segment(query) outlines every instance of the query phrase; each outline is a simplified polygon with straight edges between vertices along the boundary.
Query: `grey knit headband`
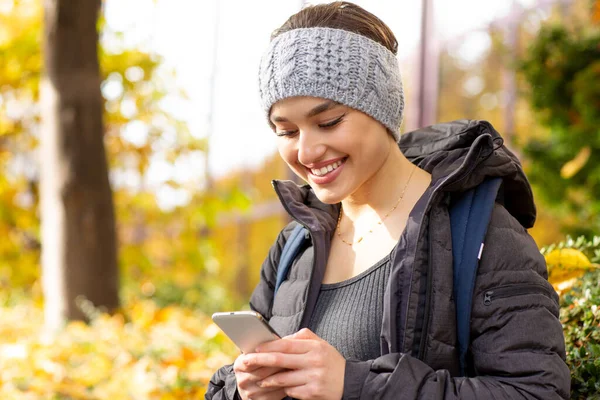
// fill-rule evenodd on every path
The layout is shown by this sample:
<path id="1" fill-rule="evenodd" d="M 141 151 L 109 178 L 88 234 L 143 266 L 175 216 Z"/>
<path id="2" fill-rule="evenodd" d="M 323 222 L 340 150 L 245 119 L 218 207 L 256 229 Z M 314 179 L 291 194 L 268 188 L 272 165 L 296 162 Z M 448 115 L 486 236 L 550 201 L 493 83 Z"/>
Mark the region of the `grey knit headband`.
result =
<path id="1" fill-rule="evenodd" d="M 396 56 L 382 45 L 362 35 L 339 29 L 319 27 L 295 29 L 284 33 L 272 40 L 260 63 L 259 74 L 259 86 L 262 105 L 268 118 L 272 104 L 282 99 L 295 96 L 311 96 L 329 99 L 366 113 L 389 129 L 397 140 L 399 136 L 399 128 L 402 121 L 404 105 L 404 98 L 400 72 Z"/>

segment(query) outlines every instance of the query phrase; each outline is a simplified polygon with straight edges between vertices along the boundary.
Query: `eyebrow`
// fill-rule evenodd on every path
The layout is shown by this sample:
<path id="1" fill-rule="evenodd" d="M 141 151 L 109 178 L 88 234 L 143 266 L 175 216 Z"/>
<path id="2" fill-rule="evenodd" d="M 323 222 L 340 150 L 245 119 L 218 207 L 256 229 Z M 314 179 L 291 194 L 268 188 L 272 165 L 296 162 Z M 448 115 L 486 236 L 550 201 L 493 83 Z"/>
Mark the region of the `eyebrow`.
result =
<path id="1" fill-rule="evenodd" d="M 310 118 L 315 116 L 321 113 L 340 105 L 340 104 L 334 101 L 329 100 L 325 102 L 318 105 L 309 111 L 305 116 L 305 118 Z M 286 118 L 279 116 L 273 116 L 269 122 L 283 122 L 290 122 Z"/>

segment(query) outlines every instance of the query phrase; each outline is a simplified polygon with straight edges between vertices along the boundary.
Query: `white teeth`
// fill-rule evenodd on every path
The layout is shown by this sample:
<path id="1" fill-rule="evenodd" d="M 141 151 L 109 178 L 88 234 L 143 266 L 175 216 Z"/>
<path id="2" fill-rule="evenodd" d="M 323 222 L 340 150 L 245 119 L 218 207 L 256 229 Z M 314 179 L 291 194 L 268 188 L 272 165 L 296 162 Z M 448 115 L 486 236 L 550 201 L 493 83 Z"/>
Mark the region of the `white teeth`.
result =
<path id="1" fill-rule="evenodd" d="M 342 161 L 340 160 L 321 168 L 317 169 L 311 169 L 312 174 L 316 175 L 317 176 L 321 176 L 326 174 L 338 168 L 342 163 Z"/>

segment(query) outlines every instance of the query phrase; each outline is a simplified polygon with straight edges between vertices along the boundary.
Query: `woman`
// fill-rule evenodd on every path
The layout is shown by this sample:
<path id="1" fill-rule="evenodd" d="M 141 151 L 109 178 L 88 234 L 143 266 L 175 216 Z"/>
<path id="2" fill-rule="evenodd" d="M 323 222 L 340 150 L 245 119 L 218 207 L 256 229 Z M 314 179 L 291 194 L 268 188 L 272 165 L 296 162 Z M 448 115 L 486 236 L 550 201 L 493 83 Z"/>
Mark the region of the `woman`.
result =
<path id="1" fill-rule="evenodd" d="M 249 303 L 285 338 L 260 346 L 256 353 L 240 355 L 233 365 L 223 367 L 212 377 L 206 399 L 280 399 L 286 396 L 303 399 L 377 398 L 420 399 L 568 399 L 570 379 L 567 367 L 556 294 L 548 283 L 544 260 L 526 229 L 535 221 L 535 209 L 529 185 L 517 159 L 502 145 L 498 133 L 486 122 L 461 120 L 398 136 L 405 102 L 396 58 L 397 42 L 389 28 L 380 19 L 350 2 L 337 2 L 309 7 L 290 17 L 275 33 L 260 65 L 259 78 L 261 99 L 281 155 L 292 170 L 309 184 L 300 187 L 288 181 L 274 182 L 275 190 L 294 221 L 281 232 L 262 268 L 261 279 Z M 503 194 L 494 207 L 474 288 L 469 351 L 470 377 L 459 377 L 452 275 L 452 245 L 448 209 L 451 196 L 479 185 L 486 176 L 503 177 Z M 273 298 L 279 256 L 288 237 L 298 222 L 310 230 L 310 244 L 296 259 L 287 279 Z M 501 287 L 506 295 L 491 299 L 489 292 Z"/>

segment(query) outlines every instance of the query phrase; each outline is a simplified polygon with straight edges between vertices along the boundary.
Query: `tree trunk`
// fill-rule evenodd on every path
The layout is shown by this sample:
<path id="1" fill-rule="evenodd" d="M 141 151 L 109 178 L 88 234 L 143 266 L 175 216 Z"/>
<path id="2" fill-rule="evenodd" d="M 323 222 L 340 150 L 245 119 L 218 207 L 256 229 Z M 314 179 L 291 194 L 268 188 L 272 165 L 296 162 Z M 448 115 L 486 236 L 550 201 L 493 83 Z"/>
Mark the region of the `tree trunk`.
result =
<path id="1" fill-rule="evenodd" d="M 97 20 L 101 0 L 45 0 L 44 62 L 45 72 L 40 89 L 42 111 L 41 150 L 40 158 L 41 170 L 42 269 L 46 325 L 51 330 L 59 329 L 67 319 L 87 319 L 89 308 L 85 313 L 81 306 L 84 302 L 109 311 L 118 307 L 118 274 L 114 210 L 103 141 L 102 104 L 97 48 L 98 44 Z"/>

